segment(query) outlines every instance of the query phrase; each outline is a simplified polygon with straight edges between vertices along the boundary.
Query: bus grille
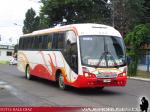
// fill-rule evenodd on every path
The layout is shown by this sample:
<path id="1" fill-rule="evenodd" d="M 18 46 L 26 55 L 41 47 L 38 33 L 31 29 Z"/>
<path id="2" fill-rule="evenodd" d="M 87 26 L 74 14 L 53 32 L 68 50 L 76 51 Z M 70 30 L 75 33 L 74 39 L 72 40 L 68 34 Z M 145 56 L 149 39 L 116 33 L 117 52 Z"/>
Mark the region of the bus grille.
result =
<path id="1" fill-rule="evenodd" d="M 99 74 L 98 73 L 97 78 L 116 78 L 117 76 L 117 74 Z"/>

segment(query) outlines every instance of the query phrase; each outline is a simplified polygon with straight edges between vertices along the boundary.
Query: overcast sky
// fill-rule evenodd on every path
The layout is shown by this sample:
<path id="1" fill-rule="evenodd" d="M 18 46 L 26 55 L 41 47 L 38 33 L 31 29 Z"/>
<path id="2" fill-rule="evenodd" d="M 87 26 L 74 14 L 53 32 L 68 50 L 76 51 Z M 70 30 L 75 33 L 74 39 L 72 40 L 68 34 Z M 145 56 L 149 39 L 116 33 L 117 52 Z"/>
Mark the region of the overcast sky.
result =
<path id="1" fill-rule="evenodd" d="M 42 4 L 38 3 L 39 0 L 0 0 L 0 35 L 2 39 L 1 39 L 0 43 L 5 43 L 9 41 L 10 39 L 8 38 L 12 38 L 13 43 L 16 43 L 17 41 L 17 37 L 18 39 L 21 34 L 22 36 L 22 31 L 23 21 L 25 18 L 25 14 L 29 8 L 30 9 L 31 7 L 36 11 L 37 15 L 40 9 L 40 5 Z M 15 25 L 16 24 L 18 25 Z"/>

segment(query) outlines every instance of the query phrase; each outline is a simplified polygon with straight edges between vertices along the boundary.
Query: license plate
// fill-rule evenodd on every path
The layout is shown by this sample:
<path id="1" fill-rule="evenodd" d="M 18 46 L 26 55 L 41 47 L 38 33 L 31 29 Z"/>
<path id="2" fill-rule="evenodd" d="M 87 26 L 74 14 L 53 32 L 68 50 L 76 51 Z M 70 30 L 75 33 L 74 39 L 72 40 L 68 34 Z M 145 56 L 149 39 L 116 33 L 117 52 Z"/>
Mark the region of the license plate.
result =
<path id="1" fill-rule="evenodd" d="M 103 81 L 104 83 L 108 83 L 111 82 L 111 79 L 104 79 Z"/>

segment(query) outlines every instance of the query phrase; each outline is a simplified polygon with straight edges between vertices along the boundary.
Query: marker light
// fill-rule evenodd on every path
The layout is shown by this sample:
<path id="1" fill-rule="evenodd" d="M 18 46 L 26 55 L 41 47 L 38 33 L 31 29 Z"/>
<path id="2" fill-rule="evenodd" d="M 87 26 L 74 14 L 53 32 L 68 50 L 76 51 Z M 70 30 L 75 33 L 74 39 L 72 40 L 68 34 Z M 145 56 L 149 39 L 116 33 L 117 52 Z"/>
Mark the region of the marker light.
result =
<path id="1" fill-rule="evenodd" d="M 85 73 L 85 77 L 88 77 L 88 73 Z"/>

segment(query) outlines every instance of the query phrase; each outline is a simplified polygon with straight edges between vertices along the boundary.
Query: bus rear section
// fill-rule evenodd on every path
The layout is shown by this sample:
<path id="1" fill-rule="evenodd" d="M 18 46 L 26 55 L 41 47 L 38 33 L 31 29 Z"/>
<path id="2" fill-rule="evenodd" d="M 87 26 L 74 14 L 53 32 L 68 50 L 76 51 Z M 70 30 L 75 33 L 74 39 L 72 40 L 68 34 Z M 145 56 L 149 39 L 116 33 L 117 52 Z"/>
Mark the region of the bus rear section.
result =
<path id="1" fill-rule="evenodd" d="M 30 78 L 30 76 L 35 76 L 58 82 L 60 88 L 65 89 L 69 86 L 80 88 L 100 88 L 112 86 L 125 86 L 127 81 L 127 68 L 126 61 L 125 48 L 123 40 L 119 32 L 113 28 L 105 25 L 95 24 L 73 24 L 75 25 L 70 25 L 47 29 L 41 31 L 37 31 L 22 37 L 21 41 L 19 43 L 20 48 L 18 51 L 18 67 L 21 71 L 25 72 L 27 78 Z M 31 41 L 27 43 L 33 44 L 32 49 L 30 44 L 27 49 L 25 48 L 21 49 L 24 44 L 21 47 L 21 43 L 25 43 L 26 38 Z M 37 44 L 37 38 L 41 38 L 41 43 Z M 48 40 L 51 40 L 50 49 L 49 46 Z M 44 46 L 44 48 L 37 47 L 36 45 Z M 33 47 L 35 43 L 36 47 Z"/>

